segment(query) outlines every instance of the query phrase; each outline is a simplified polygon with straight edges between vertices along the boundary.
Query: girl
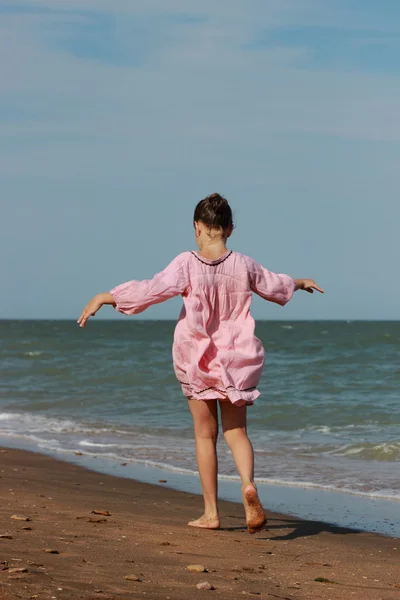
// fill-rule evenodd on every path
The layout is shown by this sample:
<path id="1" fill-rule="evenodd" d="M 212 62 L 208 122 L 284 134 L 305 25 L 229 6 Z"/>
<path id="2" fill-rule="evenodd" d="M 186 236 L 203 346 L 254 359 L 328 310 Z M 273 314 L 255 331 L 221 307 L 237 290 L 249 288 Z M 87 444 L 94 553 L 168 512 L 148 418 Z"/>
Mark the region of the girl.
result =
<path id="1" fill-rule="evenodd" d="M 251 258 L 227 249 L 226 243 L 233 230 L 232 212 L 227 200 L 218 194 L 212 194 L 199 202 L 194 213 L 194 226 L 198 252 L 185 252 L 177 256 L 165 269 L 150 280 L 125 282 L 108 292 L 96 295 L 84 309 L 78 321 L 81 328 L 105 304 L 113 305 L 117 310 L 127 315 L 138 314 L 150 306 L 178 295 L 182 295 L 184 304 L 174 334 L 173 355 L 174 369 L 188 403 L 193 418 L 197 460 L 205 506 L 204 515 L 188 524 L 194 527 L 217 529 L 220 525 L 217 503 L 217 463 L 216 446 L 218 430 L 218 417 L 217 404 L 219 404 L 224 437 L 231 451 L 242 482 L 242 493 L 248 530 L 251 534 L 262 529 L 266 521 L 254 481 L 254 458 L 252 445 L 247 435 L 246 410 L 260 394 L 256 388 L 260 379 L 264 361 L 264 348 L 254 333 L 255 323 L 249 312 L 253 291 L 265 299 L 283 306 L 289 301 L 295 291 L 301 289 L 311 293 L 315 290 L 324 292 L 312 279 L 293 279 L 287 275 L 277 275 L 267 270 Z"/>

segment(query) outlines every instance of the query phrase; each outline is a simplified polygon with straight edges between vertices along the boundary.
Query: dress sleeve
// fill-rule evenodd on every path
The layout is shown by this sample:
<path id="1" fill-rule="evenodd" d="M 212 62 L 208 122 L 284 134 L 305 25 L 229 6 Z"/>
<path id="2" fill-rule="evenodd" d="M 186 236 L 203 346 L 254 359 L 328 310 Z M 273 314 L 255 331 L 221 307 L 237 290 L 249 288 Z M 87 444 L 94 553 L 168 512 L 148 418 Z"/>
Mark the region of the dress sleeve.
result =
<path id="1" fill-rule="evenodd" d="M 139 314 L 145 310 L 151 305 L 160 303 L 173 297 L 184 293 L 187 285 L 183 263 L 182 255 L 179 255 L 161 272 L 157 274 L 150 280 L 145 280 L 139 281 L 133 280 L 119 285 L 110 290 L 110 293 L 114 298 L 116 310 L 127 315 Z"/>
<path id="2" fill-rule="evenodd" d="M 264 299 L 278 304 L 284 306 L 292 297 L 295 290 L 295 281 L 289 276 L 285 274 L 277 274 L 269 271 L 260 264 L 249 258 L 249 264 L 250 286 L 252 291 L 260 296 Z"/>

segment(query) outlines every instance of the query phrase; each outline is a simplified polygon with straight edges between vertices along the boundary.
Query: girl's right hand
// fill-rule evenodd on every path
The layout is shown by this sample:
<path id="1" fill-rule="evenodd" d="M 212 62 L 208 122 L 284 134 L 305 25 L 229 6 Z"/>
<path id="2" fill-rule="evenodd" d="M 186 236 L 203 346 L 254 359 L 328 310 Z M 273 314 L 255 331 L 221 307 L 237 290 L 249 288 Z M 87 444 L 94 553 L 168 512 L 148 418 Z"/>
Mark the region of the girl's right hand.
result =
<path id="1" fill-rule="evenodd" d="M 312 279 L 299 279 L 295 280 L 296 290 L 300 289 L 308 292 L 309 293 L 313 293 L 314 291 L 315 290 L 321 293 L 324 293 L 324 290 L 317 285 Z"/>
<path id="2" fill-rule="evenodd" d="M 100 295 L 95 295 L 92 299 L 86 306 L 83 311 L 77 322 L 80 327 L 84 327 L 86 323 L 90 316 L 94 316 L 99 309 L 100 309 L 103 304 L 101 300 Z"/>

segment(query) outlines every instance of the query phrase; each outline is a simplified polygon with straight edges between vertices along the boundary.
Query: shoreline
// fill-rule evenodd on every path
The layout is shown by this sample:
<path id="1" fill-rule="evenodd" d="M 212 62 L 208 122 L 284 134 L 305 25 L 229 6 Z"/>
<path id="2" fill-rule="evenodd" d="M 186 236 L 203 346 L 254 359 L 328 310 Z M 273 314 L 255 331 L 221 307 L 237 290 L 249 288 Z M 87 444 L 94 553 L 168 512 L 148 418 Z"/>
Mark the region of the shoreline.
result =
<path id="1" fill-rule="evenodd" d="M 259 482 L 256 477 L 260 498 L 267 510 L 291 517 L 322 521 L 338 527 L 344 527 L 391 537 L 395 539 L 400 537 L 400 521 L 398 517 L 400 510 L 399 500 L 367 496 L 323 488 Z M 200 495 L 201 491 L 198 475 L 138 462 L 127 461 L 123 459 L 106 457 L 82 450 L 57 452 L 53 449 L 41 448 L 25 441 L 8 439 L 0 437 L 0 447 L 26 451 L 45 455 L 60 461 L 82 466 L 87 469 L 108 475 L 115 476 L 150 484 L 158 485 L 159 480 L 166 480 L 165 486 L 170 489 Z M 239 480 L 221 477 L 219 481 L 219 497 L 223 500 L 241 503 L 241 496 Z"/>
<path id="2" fill-rule="evenodd" d="M 1 473 L 0 590 L 1 600 L 28 598 L 67 600 L 126 600 L 140 597 L 179 600 L 201 597 L 205 592 L 196 588 L 197 583 L 207 580 L 215 587 L 214 595 L 223 600 L 243 595 L 294 600 L 339 600 L 351 598 L 367 600 L 396 600 L 400 589 L 399 563 L 400 544 L 388 537 L 332 526 L 322 522 L 299 519 L 267 511 L 268 521 L 266 530 L 250 536 L 245 528 L 243 507 L 236 503 L 221 501 L 222 528 L 218 531 L 196 530 L 187 526 L 187 522 L 201 513 L 203 499 L 196 495 L 97 472 L 41 454 L 4 448 L 0 450 Z M 208 570 L 204 573 L 187 571 L 187 565 L 201 564 Z M 30 521 L 13 519 L 14 514 Z"/>

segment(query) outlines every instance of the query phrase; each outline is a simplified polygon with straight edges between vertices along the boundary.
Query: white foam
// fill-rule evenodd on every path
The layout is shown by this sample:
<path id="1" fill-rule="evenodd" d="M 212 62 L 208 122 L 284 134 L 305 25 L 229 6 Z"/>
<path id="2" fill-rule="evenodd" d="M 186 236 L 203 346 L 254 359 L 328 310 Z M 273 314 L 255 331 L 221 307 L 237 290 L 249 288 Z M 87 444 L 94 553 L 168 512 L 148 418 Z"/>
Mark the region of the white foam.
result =
<path id="1" fill-rule="evenodd" d="M 110 433 L 113 429 L 110 427 L 92 427 L 83 425 L 75 421 L 69 419 L 51 418 L 40 415 L 35 415 L 28 413 L 0 413 L 0 421 L 5 421 L 9 427 L 12 425 L 12 431 L 19 432 L 25 431 L 34 432 L 42 431 L 48 433 L 60 433 L 73 434 L 78 433 L 87 434 Z M 130 431 L 117 430 L 121 434 L 130 434 Z"/>
<path id="2" fill-rule="evenodd" d="M 119 445 L 117 444 L 108 444 L 92 442 L 84 440 L 78 443 L 78 445 L 85 447 L 95 447 L 102 448 L 115 447 Z"/>
<path id="3" fill-rule="evenodd" d="M 331 429 L 330 427 L 326 425 L 322 425 L 322 426 L 311 428 L 313 431 L 326 434 L 331 433 Z"/>

